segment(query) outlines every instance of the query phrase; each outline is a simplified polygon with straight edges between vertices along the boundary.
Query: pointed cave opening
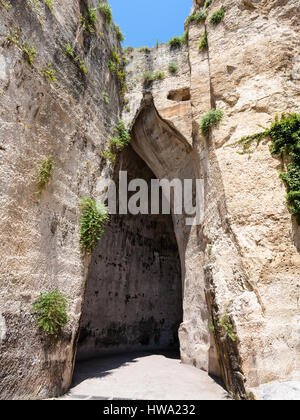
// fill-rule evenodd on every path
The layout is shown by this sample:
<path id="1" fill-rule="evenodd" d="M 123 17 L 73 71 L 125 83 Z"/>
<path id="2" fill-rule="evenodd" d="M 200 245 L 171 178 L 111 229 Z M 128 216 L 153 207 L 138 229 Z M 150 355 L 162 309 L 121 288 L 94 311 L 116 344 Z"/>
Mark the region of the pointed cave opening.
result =
<path id="1" fill-rule="evenodd" d="M 181 264 L 171 215 L 160 214 L 156 215 L 118 215 L 112 215 L 95 251 L 92 256 L 87 281 L 81 319 L 74 377 L 80 364 L 85 361 L 115 354 L 129 354 L 135 352 L 161 352 L 179 358 L 179 347 L 178 330 L 183 318 Z M 145 162 L 136 153 L 130 145 L 119 157 L 115 169 L 115 182 L 118 187 L 118 175 L 120 170 L 128 172 L 128 181 L 139 178 L 145 180 L 149 186 L 149 206 L 151 205 L 150 184 L 152 179 L 156 178 Z"/>

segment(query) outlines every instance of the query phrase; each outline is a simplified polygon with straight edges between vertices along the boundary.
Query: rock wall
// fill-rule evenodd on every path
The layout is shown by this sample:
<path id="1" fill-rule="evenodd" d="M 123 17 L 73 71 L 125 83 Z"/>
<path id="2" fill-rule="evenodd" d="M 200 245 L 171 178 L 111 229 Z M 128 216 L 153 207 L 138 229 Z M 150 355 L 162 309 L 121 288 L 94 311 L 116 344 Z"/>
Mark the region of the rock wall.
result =
<path id="1" fill-rule="evenodd" d="M 180 260 L 171 215 L 141 215 L 135 216 L 130 215 L 112 215 L 97 248 L 93 254 L 88 276 L 78 344 L 77 359 L 83 359 L 119 351 L 161 349 L 179 349 L 178 329 L 182 319 L 182 290 Z M 116 175 L 120 170 L 128 172 L 128 181 L 139 178 L 147 181 L 150 189 L 150 181 L 156 177 L 130 147 L 120 154 L 116 168 Z M 149 206 L 151 206 L 151 194 L 149 194 Z"/>
<path id="2" fill-rule="evenodd" d="M 145 100 L 151 91 L 154 106 L 160 117 L 179 131 L 193 148 L 195 166 L 194 175 L 205 180 L 203 223 L 198 228 L 185 231 L 174 225 L 181 256 L 184 290 L 184 320 L 180 330 L 180 339 L 182 360 L 217 374 L 217 357 L 222 375 L 228 389 L 241 398 L 246 398 L 247 389 L 272 380 L 299 377 L 299 252 L 299 227 L 290 215 L 284 202 L 285 186 L 278 176 L 279 162 L 270 156 L 268 141 L 262 142 L 252 155 L 240 155 L 230 145 L 245 135 L 261 131 L 260 125 L 268 126 L 278 112 L 299 112 L 299 18 L 299 2 L 239 1 L 235 3 L 215 0 L 208 10 L 208 18 L 221 7 L 225 10 L 225 18 L 217 27 L 209 23 L 190 23 L 188 48 L 175 49 L 163 44 L 149 53 L 129 52 L 128 74 L 131 80 L 129 98 L 130 112 L 123 115 L 129 125 L 133 123 L 133 133 L 142 131 L 152 133 L 148 142 L 156 152 L 157 161 L 161 161 L 165 144 L 161 135 L 153 134 L 145 121 L 153 122 L 150 110 L 145 117 Z M 226 117 L 208 138 L 204 138 L 198 128 L 202 115 L 213 107 L 223 110 Z M 147 162 L 155 173 L 155 162 L 148 147 L 134 136 L 133 147 Z M 165 80 L 156 80 L 151 87 L 143 85 L 143 72 L 150 69 L 153 73 L 165 71 Z M 175 163 L 174 153 L 160 176 L 178 175 L 181 170 Z M 220 325 L 226 316 L 232 325 L 235 341 L 231 340 Z M 168 72 L 168 64 L 175 60 L 180 65 L 176 77 Z M 206 30 L 209 48 L 199 51 L 199 41 Z M 209 316 L 203 304 L 202 289 L 205 293 Z M 179 96 L 189 87 L 189 97 Z M 210 334 L 209 322 L 214 332 Z M 142 119 L 143 128 L 139 128 Z"/>
<path id="3" fill-rule="evenodd" d="M 107 145 L 112 126 L 118 121 L 120 105 L 118 80 L 110 75 L 107 65 L 112 47 L 121 50 L 112 26 L 108 29 L 99 13 L 95 35 L 79 29 L 80 15 L 86 13 L 87 5 L 94 6 L 96 1 L 89 2 L 68 0 L 56 1 L 52 14 L 42 1 L 39 12 L 26 1 L 12 0 L 10 9 L 0 8 L 0 89 L 1 103 L 0 126 L 0 206 L 1 210 L 0 231 L 0 312 L 1 316 L 0 385 L 0 398 L 39 398 L 57 395 L 66 390 L 71 382 L 74 354 L 88 262 L 84 260 L 79 248 L 79 199 L 84 196 L 91 196 L 102 200 L 102 190 L 97 181 L 103 172 L 107 177 L 111 171 L 101 154 Z M 69 297 L 69 322 L 59 343 L 47 338 L 36 327 L 36 318 L 32 313 L 31 306 L 39 294 L 57 287 Z M 56 163 L 51 181 L 44 192 L 38 198 L 36 180 L 41 161 L 51 155 Z M 19 48 L 23 42 L 31 44 L 35 48 L 37 55 L 33 68 L 28 64 Z M 84 60 L 89 73 L 85 74 L 74 60 L 65 53 L 67 42 L 73 47 L 74 53 Z M 42 70 L 49 62 L 56 71 L 57 83 L 51 83 L 45 78 Z M 9 29 L 18 30 L 20 42 L 18 46 L 6 39 Z M 106 104 L 102 94 L 105 90 L 110 98 L 110 103 Z"/>

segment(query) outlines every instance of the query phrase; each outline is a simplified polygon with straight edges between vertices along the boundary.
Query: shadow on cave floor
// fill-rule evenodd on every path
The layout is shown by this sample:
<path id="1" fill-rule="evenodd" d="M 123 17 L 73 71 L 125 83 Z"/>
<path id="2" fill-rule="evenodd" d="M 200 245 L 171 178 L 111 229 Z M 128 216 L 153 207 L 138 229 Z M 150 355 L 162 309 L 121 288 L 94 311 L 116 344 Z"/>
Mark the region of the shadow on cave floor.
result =
<path id="1" fill-rule="evenodd" d="M 162 350 L 140 351 L 129 351 L 125 353 L 109 355 L 105 355 L 97 358 L 76 362 L 72 383 L 72 387 L 75 387 L 85 380 L 92 378 L 102 378 L 112 374 L 114 370 L 120 367 L 124 367 L 137 362 L 137 359 L 154 355 L 160 355 L 166 358 L 180 360 L 180 354 L 179 350 L 173 350 Z"/>
<path id="2" fill-rule="evenodd" d="M 216 381 L 205 372 L 189 365 L 182 364 L 178 352 L 174 351 L 154 351 L 150 351 L 115 354 L 85 361 L 77 362 L 74 374 L 72 387 L 66 395 L 61 398 L 67 400 L 92 400 L 96 399 L 109 400 L 225 400 L 227 393 Z"/>

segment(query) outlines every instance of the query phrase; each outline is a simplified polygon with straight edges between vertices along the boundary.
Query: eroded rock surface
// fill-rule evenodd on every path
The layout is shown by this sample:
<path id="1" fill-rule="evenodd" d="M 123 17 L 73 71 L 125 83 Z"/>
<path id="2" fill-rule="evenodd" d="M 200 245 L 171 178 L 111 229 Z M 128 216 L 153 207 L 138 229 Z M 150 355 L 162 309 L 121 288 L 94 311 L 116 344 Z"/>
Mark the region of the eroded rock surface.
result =
<path id="1" fill-rule="evenodd" d="M 280 162 L 271 156 L 267 138 L 250 154 L 238 154 L 230 145 L 243 136 L 261 131 L 261 125 L 269 126 L 275 115 L 284 112 L 299 112 L 300 4 L 294 0 L 214 0 L 207 10 L 208 18 L 205 23 L 190 23 L 188 27 L 188 43 L 175 50 L 164 44 L 149 51 L 127 51 L 127 104 L 121 116 L 132 131 L 132 147 L 157 178 L 203 179 L 204 191 L 200 198 L 201 224 L 186 227 L 185 218 L 173 214 L 173 225 L 181 263 L 183 320 L 179 332 L 182 361 L 223 377 L 228 390 L 238 398 L 246 398 L 249 389 L 271 381 L 300 380 L 299 227 L 289 213 L 284 199 L 286 192 L 283 182 L 278 176 Z M 120 85 L 107 66 L 112 50 L 121 51 L 112 25 L 109 29 L 99 14 L 94 35 L 79 29 L 80 15 L 96 5 L 96 1 L 59 0 L 52 14 L 44 5 L 38 13 L 25 1 L 13 0 L 9 9 L 1 8 L 0 25 L 0 164 L 1 188 L 0 251 L 1 255 L 0 278 L 0 398 L 35 398 L 50 397 L 66 391 L 71 380 L 86 281 L 90 260 L 82 257 L 79 250 L 78 203 L 81 196 L 91 196 L 103 202 L 106 198 L 105 180 L 114 178 L 113 166 L 102 157 L 121 109 Z M 31 307 L 38 294 L 55 286 L 68 295 L 70 320 L 60 341 L 55 344 L 37 329 Z M 53 178 L 39 199 L 36 194 L 36 174 L 42 159 L 51 155 L 55 160 Z M 213 107 L 223 110 L 225 115 L 221 125 L 204 138 L 198 128 L 202 115 Z M 20 48 L 5 38 L 11 28 L 19 31 L 20 40 L 34 45 L 37 55 L 34 68 L 26 62 Z M 66 43 L 72 45 L 89 70 L 87 75 L 66 52 Z M 217 27 L 209 23 L 210 15 L 221 7 L 225 10 L 225 19 Z M 150 84 L 144 84 L 144 71 L 164 72 L 165 77 Z M 52 84 L 44 77 L 43 69 L 49 62 L 56 71 L 57 83 Z M 199 51 L 199 41 L 207 31 L 208 48 Z M 171 62 L 177 63 L 178 71 L 172 75 L 168 69 Z M 224 319 L 231 323 L 231 337 L 225 332 Z M 195 7 L 203 6 L 204 0 L 194 0 Z M 110 96 L 109 105 L 104 98 L 104 91 Z"/>

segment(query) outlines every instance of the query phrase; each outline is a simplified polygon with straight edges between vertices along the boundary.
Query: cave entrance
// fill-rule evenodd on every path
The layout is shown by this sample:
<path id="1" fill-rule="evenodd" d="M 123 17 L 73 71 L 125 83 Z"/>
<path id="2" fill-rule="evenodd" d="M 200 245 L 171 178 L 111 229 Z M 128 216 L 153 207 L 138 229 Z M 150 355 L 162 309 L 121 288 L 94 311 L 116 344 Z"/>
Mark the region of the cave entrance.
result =
<path id="1" fill-rule="evenodd" d="M 182 284 L 180 259 L 171 215 L 129 215 L 112 215 L 110 220 L 92 257 L 88 275 L 82 313 L 76 360 L 84 360 L 108 354 L 133 351 L 179 350 L 178 330 L 182 320 Z M 130 146 L 119 157 L 114 173 L 118 174 L 120 170 L 128 172 L 128 180 L 140 178 L 150 183 L 155 176 L 146 164 Z"/>

